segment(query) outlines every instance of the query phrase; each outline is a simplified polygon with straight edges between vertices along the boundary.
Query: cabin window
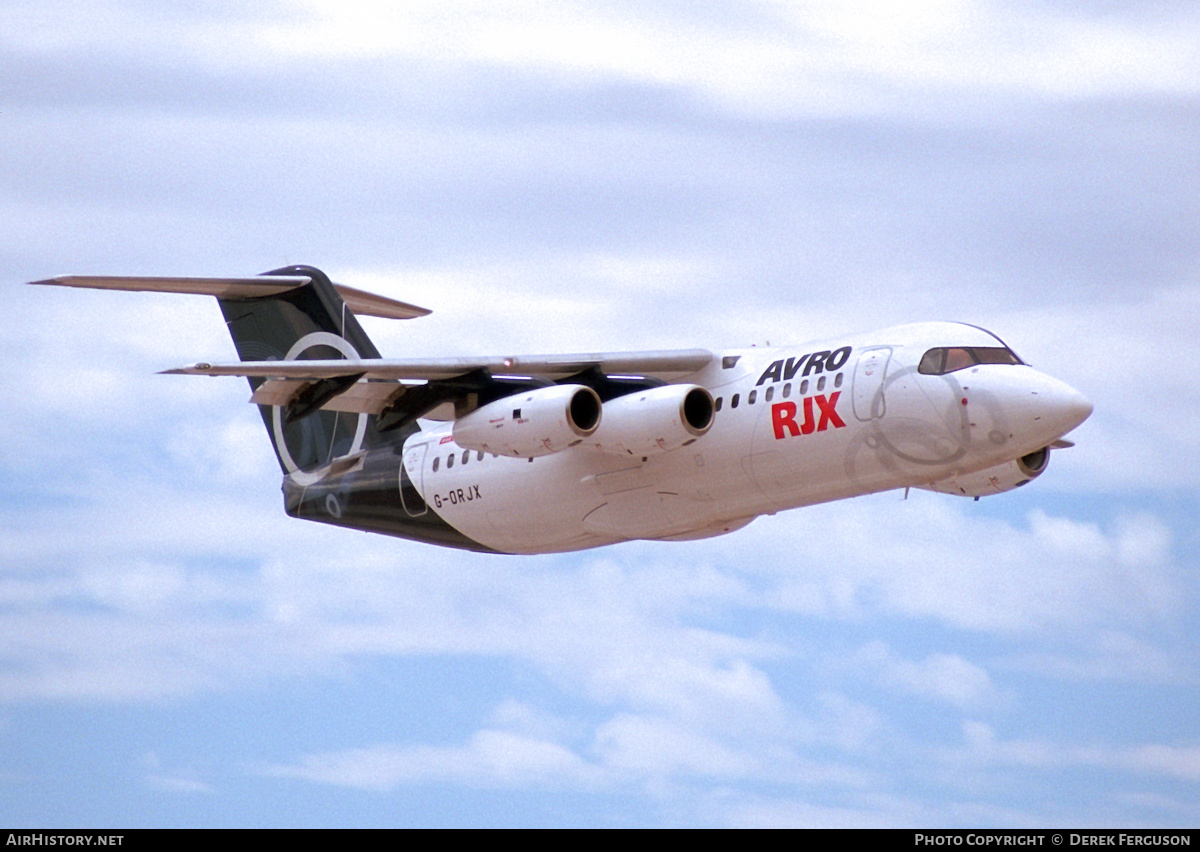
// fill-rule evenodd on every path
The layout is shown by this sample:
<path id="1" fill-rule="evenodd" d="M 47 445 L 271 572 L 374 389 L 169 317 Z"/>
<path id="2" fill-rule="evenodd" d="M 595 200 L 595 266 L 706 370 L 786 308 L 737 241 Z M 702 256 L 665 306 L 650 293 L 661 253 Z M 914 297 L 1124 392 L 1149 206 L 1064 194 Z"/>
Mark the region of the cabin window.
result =
<path id="1" fill-rule="evenodd" d="M 463 453 L 461 463 L 465 465 L 468 461 L 470 456 L 470 450 L 464 450 Z"/>
<path id="2" fill-rule="evenodd" d="M 454 454 L 450 454 L 447 459 L 447 469 L 453 468 L 455 458 Z"/>
<path id="3" fill-rule="evenodd" d="M 484 455 L 485 455 L 483 451 L 478 451 L 477 456 L 477 461 L 483 461 L 484 459 Z"/>
<path id="4" fill-rule="evenodd" d="M 715 401 L 714 411 L 718 412 L 721 411 L 723 404 L 723 397 L 718 397 Z"/>
<path id="5" fill-rule="evenodd" d="M 765 393 L 764 397 L 764 401 L 768 402 L 772 401 L 774 394 L 774 385 L 768 387 Z"/>
<path id="6" fill-rule="evenodd" d="M 757 394 L 757 390 L 751 390 L 749 394 L 747 399 L 747 403 L 751 405 L 755 404 Z"/>
<path id="7" fill-rule="evenodd" d="M 801 397 L 807 394 L 809 385 L 809 381 L 806 379 L 801 382 L 799 393 Z"/>
<path id="8" fill-rule="evenodd" d="M 433 459 L 432 468 L 433 473 L 439 470 L 440 461 L 440 457 L 435 456 Z"/>
<path id="9" fill-rule="evenodd" d="M 731 399 L 731 408 L 735 409 L 738 407 L 740 395 L 738 394 L 734 394 Z"/>
<path id="10" fill-rule="evenodd" d="M 820 392 L 824 390 L 826 382 L 826 376 L 822 376 L 818 379 L 816 391 Z"/>
<path id="11" fill-rule="evenodd" d="M 843 373 L 839 373 L 835 375 L 834 383 L 834 387 L 839 389 L 842 385 L 843 379 Z"/>
<path id="12" fill-rule="evenodd" d="M 791 382 L 787 382 L 783 387 L 782 395 L 785 399 L 790 397 L 791 391 Z"/>

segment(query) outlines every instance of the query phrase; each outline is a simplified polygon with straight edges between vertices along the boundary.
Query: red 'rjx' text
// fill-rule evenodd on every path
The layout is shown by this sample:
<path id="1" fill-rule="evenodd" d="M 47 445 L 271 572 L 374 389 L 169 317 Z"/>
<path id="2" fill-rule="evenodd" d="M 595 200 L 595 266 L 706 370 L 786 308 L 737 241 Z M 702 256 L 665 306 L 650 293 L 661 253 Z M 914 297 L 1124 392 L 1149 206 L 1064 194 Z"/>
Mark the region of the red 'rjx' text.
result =
<path id="1" fill-rule="evenodd" d="M 798 408 L 795 402 L 787 401 L 773 404 L 771 410 L 774 435 L 777 440 L 790 436 L 806 435 L 826 430 L 831 427 L 840 428 L 846 425 L 836 411 L 836 406 L 841 391 L 836 391 L 828 396 L 822 395 L 806 397 L 802 400 L 804 419 L 799 425 L 796 420 Z M 814 401 L 817 411 L 814 416 Z"/>

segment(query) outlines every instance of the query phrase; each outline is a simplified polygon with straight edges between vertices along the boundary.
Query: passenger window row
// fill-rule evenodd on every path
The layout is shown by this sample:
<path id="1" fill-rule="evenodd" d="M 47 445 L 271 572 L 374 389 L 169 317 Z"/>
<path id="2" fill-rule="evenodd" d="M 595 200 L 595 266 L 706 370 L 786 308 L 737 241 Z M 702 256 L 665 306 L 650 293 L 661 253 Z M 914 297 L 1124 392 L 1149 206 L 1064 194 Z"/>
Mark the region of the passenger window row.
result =
<path id="1" fill-rule="evenodd" d="M 798 396 L 803 397 L 809 392 L 810 380 L 805 378 L 798 385 Z M 819 393 L 825 390 L 828 377 L 823 375 L 815 380 L 815 392 Z M 455 452 L 445 457 L 445 467 L 448 471 L 454 467 L 459 454 Z M 790 398 L 793 386 L 790 381 L 782 385 L 780 398 L 785 399 Z M 775 385 L 770 385 L 763 394 L 763 402 L 771 402 L 775 397 Z M 750 391 L 746 398 L 746 405 L 755 405 L 758 398 L 758 388 Z M 841 388 L 843 383 L 843 373 L 839 372 L 833 376 L 832 388 Z M 741 401 L 741 394 L 735 393 L 730 399 L 730 409 L 737 409 Z M 468 464 L 472 451 L 463 449 L 459 466 Z M 442 465 L 442 457 L 435 456 L 432 463 L 432 472 L 438 472 Z M 715 411 L 721 411 L 723 407 L 723 397 L 717 397 L 715 401 Z M 477 451 L 477 461 L 483 461 L 486 453 Z"/>
<path id="2" fill-rule="evenodd" d="M 798 396 L 803 397 L 808 394 L 810 386 L 810 379 L 805 379 L 800 382 L 798 389 Z M 790 398 L 793 386 L 792 382 L 785 382 L 781 388 L 780 398 L 785 399 Z M 775 385 L 769 385 L 763 395 L 763 402 L 772 402 L 775 396 Z M 827 384 L 827 376 L 823 375 L 815 381 L 815 392 L 823 392 Z M 758 397 L 758 388 L 750 391 L 746 398 L 746 405 L 755 405 Z M 730 409 L 737 409 L 741 401 L 741 394 L 735 392 L 730 399 Z M 843 373 L 839 372 L 833 376 L 832 388 L 841 388 L 843 383 Z M 724 403 L 724 397 L 717 397 L 715 401 L 715 411 L 721 411 Z"/>
<path id="3" fill-rule="evenodd" d="M 447 470 L 452 469 L 459 454 L 457 452 L 447 455 L 445 465 Z M 471 450 L 463 450 L 461 454 L 461 460 L 460 465 L 466 465 L 470 459 L 472 452 Z M 435 456 L 432 463 L 432 471 L 437 473 L 441 465 L 441 456 Z M 476 451 L 477 461 L 484 461 L 485 453 L 481 451 Z"/>

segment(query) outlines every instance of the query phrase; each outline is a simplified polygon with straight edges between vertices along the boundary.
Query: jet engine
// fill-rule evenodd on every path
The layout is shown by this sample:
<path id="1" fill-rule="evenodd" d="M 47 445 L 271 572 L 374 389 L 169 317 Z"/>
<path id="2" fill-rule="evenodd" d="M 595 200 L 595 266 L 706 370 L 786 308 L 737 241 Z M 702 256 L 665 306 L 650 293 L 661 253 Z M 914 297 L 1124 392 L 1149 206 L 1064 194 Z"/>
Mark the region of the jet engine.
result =
<path id="1" fill-rule="evenodd" d="M 639 456 L 668 451 L 690 444 L 707 433 L 713 423 L 715 407 L 711 393 L 696 385 L 673 384 L 627 394 L 604 403 L 603 424 L 589 440 L 590 444 L 607 453 Z"/>
<path id="2" fill-rule="evenodd" d="M 1046 469 L 1051 449 L 1046 447 L 1012 461 L 971 473 L 945 479 L 922 486 L 929 490 L 962 496 L 979 497 L 1011 490 L 1032 481 Z"/>
<path id="3" fill-rule="evenodd" d="M 578 444 L 596 432 L 602 412 L 601 400 L 595 391 L 583 385 L 557 385 L 511 395 L 481 407 L 456 421 L 453 428 L 453 438 L 460 447 L 501 455 L 531 458 L 556 453 Z"/>

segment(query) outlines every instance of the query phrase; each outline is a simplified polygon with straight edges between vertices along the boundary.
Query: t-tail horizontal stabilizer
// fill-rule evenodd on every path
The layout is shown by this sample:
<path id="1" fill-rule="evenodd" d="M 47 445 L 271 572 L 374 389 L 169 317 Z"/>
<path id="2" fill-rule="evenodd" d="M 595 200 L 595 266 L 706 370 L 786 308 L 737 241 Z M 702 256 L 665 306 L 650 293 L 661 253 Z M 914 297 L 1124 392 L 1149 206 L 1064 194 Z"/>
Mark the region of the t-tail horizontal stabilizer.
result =
<path id="1" fill-rule="evenodd" d="M 96 289 L 160 292 L 214 296 L 221 299 L 250 299 L 276 296 L 311 283 L 313 277 L 306 275 L 270 275 L 230 278 L 190 277 L 91 276 L 63 275 L 54 278 L 30 282 L 36 285 L 54 285 Z M 332 285 L 345 304 L 355 314 L 394 319 L 409 319 L 429 315 L 431 310 L 340 284 Z"/>
<path id="2" fill-rule="evenodd" d="M 378 361 L 379 354 L 357 321 L 358 313 L 386 318 L 407 319 L 427 315 L 430 310 L 334 283 L 315 267 L 290 266 L 252 277 L 155 277 L 66 275 L 33 283 L 100 289 L 195 294 L 216 297 L 241 361 L 296 364 Z M 306 475 L 340 457 L 351 456 L 382 441 L 403 440 L 403 436 L 381 437 L 365 404 L 378 405 L 375 400 L 360 401 L 347 412 L 330 407 L 332 402 L 356 385 L 363 372 L 338 370 L 332 375 L 308 377 L 306 381 L 272 385 L 259 395 L 267 379 L 244 371 L 284 473 Z M 387 386 L 385 396 L 394 396 L 400 388 Z"/>

